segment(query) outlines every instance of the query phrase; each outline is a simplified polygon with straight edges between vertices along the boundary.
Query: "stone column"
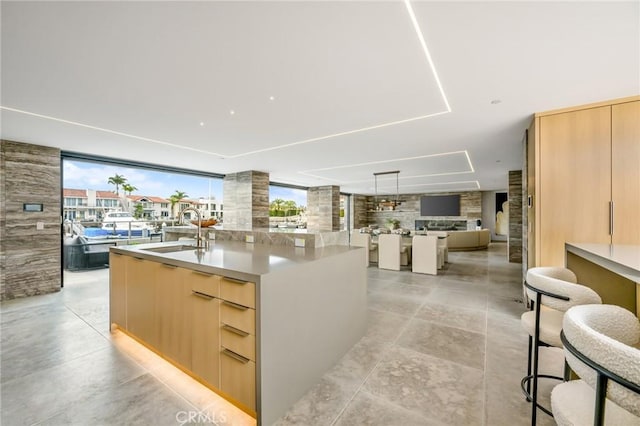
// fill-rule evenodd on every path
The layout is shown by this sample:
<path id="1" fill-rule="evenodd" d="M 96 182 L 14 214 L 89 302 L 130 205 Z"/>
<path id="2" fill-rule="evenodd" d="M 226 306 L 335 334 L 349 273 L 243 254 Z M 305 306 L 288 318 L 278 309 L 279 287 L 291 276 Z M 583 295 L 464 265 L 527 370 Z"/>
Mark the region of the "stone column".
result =
<path id="1" fill-rule="evenodd" d="M 61 227 L 60 216 L 61 200 L 60 177 L 60 150 L 55 148 L 2 140 L 0 146 L 0 300 L 5 300 L 60 291 L 61 285 Z M 24 204 L 42 204 L 42 211 L 24 211 Z"/>
<path id="2" fill-rule="evenodd" d="M 269 224 L 269 174 L 264 172 L 256 171 L 246 171 L 242 172 L 225 175 L 223 183 L 223 200 L 224 204 L 223 217 L 223 224 L 226 229 L 247 229 L 268 228 Z"/>
<path id="3" fill-rule="evenodd" d="M 508 261 L 514 263 L 522 263 L 522 243 L 523 232 L 522 199 L 523 190 L 522 181 L 522 170 L 509 171 L 509 187 L 508 191 L 509 209 L 509 225 L 508 248 Z"/>
<path id="4" fill-rule="evenodd" d="M 323 186 L 319 187 L 313 187 L 308 189 L 307 198 L 307 228 L 311 230 L 324 231 L 336 231 L 340 230 L 340 219 L 339 215 L 340 205 L 340 190 L 339 186 Z"/>

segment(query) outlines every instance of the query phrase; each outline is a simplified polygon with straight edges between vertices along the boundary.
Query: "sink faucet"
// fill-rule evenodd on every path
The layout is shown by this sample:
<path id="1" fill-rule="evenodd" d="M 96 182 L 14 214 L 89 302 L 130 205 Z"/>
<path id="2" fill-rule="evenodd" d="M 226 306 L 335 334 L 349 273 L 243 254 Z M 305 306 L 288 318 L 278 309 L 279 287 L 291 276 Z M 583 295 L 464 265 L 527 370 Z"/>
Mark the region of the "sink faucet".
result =
<path id="1" fill-rule="evenodd" d="M 179 217 L 179 221 L 183 223 L 184 219 L 184 213 L 188 211 L 192 211 L 196 214 L 198 222 L 197 227 L 197 233 L 195 238 L 196 240 L 196 248 L 200 249 L 202 248 L 206 248 L 205 240 L 203 239 L 202 234 L 201 228 L 202 218 L 200 211 L 193 207 L 188 207 L 180 211 Z"/>

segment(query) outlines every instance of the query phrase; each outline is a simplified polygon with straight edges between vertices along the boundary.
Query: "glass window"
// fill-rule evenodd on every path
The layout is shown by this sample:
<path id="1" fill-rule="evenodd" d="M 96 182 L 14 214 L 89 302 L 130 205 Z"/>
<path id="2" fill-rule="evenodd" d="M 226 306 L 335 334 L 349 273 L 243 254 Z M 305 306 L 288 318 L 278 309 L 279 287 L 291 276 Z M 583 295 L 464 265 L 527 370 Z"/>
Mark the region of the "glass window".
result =
<path id="1" fill-rule="evenodd" d="M 303 189 L 294 188 L 275 185 L 270 185 L 269 190 L 269 226 L 272 228 L 280 227 L 281 228 L 306 228 L 306 219 L 307 191 Z"/>

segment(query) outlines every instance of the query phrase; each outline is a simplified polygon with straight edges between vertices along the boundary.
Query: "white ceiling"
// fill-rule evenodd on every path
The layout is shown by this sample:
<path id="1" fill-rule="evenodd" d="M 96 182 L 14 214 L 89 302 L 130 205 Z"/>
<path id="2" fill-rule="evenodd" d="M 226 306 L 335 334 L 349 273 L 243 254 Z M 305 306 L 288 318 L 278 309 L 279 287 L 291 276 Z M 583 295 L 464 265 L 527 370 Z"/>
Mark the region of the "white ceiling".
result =
<path id="1" fill-rule="evenodd" d="M 508 171 L 521 169 L 523 134 L 534 112 L 640 94 L 640 2 L 410 2 L 432 62 L 431 66 L 404 1 L 278 2 L 2 2 L 2 138 L 59 147 L 65 150 L 219 173 L 258 170 L 269 172 L 272 181 L 308 186 L 338 184 L 344 192 L 374 193 L 374 173 L 398 169 L 401 194 L 476 189 L 506 189 Z M 391 175 L 378 178 L 378 193 L 396 193 L 396 177 Z"/>

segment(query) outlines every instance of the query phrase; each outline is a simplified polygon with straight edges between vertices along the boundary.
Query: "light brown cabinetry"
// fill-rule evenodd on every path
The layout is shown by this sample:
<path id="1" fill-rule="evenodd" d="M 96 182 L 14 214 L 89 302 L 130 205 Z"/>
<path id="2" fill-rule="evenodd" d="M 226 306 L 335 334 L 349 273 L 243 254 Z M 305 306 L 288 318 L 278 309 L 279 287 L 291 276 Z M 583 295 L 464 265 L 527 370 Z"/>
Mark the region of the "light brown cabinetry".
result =
<path id="1" fill-rule="evenodd" d="M 159 331 L 156 322 L 156 272 L 162 266 L 158 263 L 134 257 L 127 257 L 126 262 L 126 328 L 130 333 L 151 346 L 157 348 Z"/>
<path id="2" fill-rule="evenodd" d="M 255 410 L 255 370 L 256 352 L 255 319 L 255 283 L 223 277 L 220 282 L 221 310 L 220 324 L 221 332 L 221 366 L 220 389 L 237 401 L 251 410 Z"/>
<path id="3" fill-rule="evenodd" d="M 187 369 L 191 369 L 191 346 L 192 334 L 191 299 L 191 288 L 187 279 L 189 271 L 172 265 L 160 264 L 156 281 L 156 322 L 158 329 L 158 350 L 167 358 Z"/>
<path id="4" fill-rule="evenodd" d="M 214 387 L 219 388 L 220 384 L 220 354 L 219 319 L 220 301 L 217 297 L 219 293 L 219 276 L 189 270 L 188 277 L 191 287 L 191 292 L 192 338 L 191 342 L 192 358 L 192 372 L 197 376 Z"/>
<path id="5" fill-rule="evenodd" d="M 564 265 L 564 242 L 612 243 L 620 241 L 617 234 L 623 234 L 627 243 L 640 244 L 637 216 L 640 181 L 638 174 L 638 103 L 638 97 L 570 109 L 536 114 L 529 143 L 534 143 L 534 150 L 528 149 L 528 162 L 534 166 L 528 168 L 528 180 L 533 202 L 529 212 L 529 228 L 534 230 L 527 237 L 535 239 L 529 243 L 528 266 Z"/>
<path id="6" fill-rule="evenodd" d="M 248 282 L 125 255 L 112 253 L 110 257 L 111 267 L 110 283 L 111 321 L 130 334 L 214 389 L 220 391 L 244 409 L 256 415 L 256 318 L 255 283 Z"/>
<path id="7" fill-rule="evenodd" d="M 110 253 L 109 257 L 110 269 L 110 326 L 116 324 L 122 327 L 126 327 L 126 265 L 128 256 L 115 253 Z"/>
<path id="8" fill-rule="evenodd" d="M 636 101 L 612 106 L 612 183 L 613 217 L 613 244 L 640 244 L 640 101 Z"/>

